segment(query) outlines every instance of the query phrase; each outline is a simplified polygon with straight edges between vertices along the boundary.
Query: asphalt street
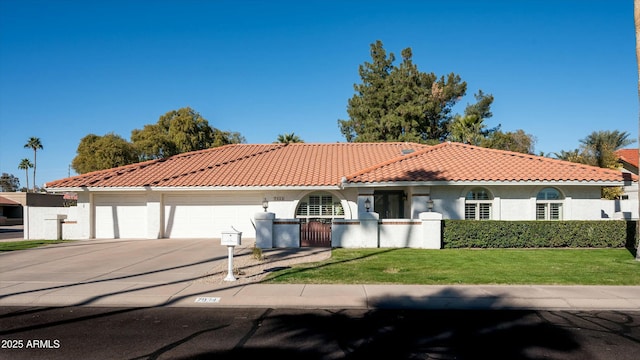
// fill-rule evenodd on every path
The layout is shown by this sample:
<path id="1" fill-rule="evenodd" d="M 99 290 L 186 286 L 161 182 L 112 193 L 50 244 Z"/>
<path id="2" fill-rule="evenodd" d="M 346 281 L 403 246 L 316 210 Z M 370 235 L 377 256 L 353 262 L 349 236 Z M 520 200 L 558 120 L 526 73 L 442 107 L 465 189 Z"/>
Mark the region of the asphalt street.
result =
<path id="1" fill-rule="evenodd" d="M 246 358 L 305 359 L 600 359 L 636 360 L 640 346 L 640 312 L 598 311 L 498 311 L 472 310 L 462 311 L 446 310 L 280 309 L 262 308 L 222 309 L 200 308 L 106 308 L 84 307 L 40 308 L 6 307 L 0 309 L 0 343 L 0 359 L 228 359 Z"/>
<path id="2" fill-rule="evenodd" d="M 114 240 L 68 243 L 0 255 L 0 359 L 229 359 L 233 358 L 332 359 L 636 359 L 640 345 L 640 287 L 584 286 L 476 286 L 276 285 L 247 283 L 238 285 L 205 281 L 215 269 L 224 268 L 225 249 L 210 240 L 163 240 L 149 241 Z M 287 256 L 305 256 L 304 249 Z M 200 303 L 202 297 L 216 301 Z"/>

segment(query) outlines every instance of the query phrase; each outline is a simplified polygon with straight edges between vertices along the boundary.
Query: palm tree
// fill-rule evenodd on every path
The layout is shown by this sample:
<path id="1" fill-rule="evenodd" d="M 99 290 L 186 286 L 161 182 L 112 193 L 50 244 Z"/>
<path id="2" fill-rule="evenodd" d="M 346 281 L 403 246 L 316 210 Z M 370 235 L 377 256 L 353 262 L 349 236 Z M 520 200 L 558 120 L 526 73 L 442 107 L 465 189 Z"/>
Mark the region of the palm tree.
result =
<path id="1" fill-rule="evenodd" d="M 31 137 L 28 141 L 24 146 L 24 148 L 29 148 L 33 149 L 34 153 L 33 172 L 34 191 L 35 193 L 37 184 L 36 180 L 36 170 L 37 162 L 36 157 L 38 148 L 39 149 L 43 149 L 43 146 L 41 142 L 40 138 L 35 137 Z"/>
<path id="2" fill-rule="evenodd" d="M 617 156 L 615 155 L 615 151 L 620 149 L 635 142 L 635 139 L 630 139 L 628 133 L 615 130 L 613 131 L 595 131 L 580 141 L 586 153 L 590 155 L 595 162 L 595 165 L 605 168 L 615 167 L 617 164 Z"/>
<path id="3" fill-rule="evenodd" d="M 486 128 L 486 126 L 481 118 L 476 115 L 467 115 L 463 116 L 456 116 L 449 126 L 449 141 L 459 142 L 472 145 L 479 146 L 482 140 L 486 138 L 489 132 Z"/>
<path id="4" fill-rule="evenodd" d="M 562 150 L 558 153 L 557 151 L 553 154 L 556 159 L 573 162 L 578 163 L 584 163 L 586 162 L 583 155 L 581 153 L 579 149 L 576 149 L 568 151 Z"/>
<path id="5" fill-rule="evenodd" d="M 26 158 L 23 158 L 18 166 L 19 169 L 24 170 L 25 170 L 26 180 L 26 187 L 28 193 L 29 191 L 28 170 L 29 168 L 33 168 L 34 167 L 30 160 Z"/>
<path id="6" fill-rule="evenodd" d="M 304 141 L 299 137 L 292 132 L 292 133 L 279 134 L 276 142 L 279 143 L 289 144 L 290 143 L 304 143 Z"/>

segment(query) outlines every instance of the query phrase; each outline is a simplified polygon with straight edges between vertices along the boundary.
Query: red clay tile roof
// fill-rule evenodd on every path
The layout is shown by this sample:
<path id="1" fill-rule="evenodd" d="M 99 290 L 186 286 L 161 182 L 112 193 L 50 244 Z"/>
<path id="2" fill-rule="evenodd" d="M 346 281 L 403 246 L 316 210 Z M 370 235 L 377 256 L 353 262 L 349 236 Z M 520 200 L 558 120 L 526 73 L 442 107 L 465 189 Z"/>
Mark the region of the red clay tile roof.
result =
<path id="1" fill-rule="evenodd" d="M 85 174 L 48 183 L 47 188 L 116 187 L 202 187 L 339 186 L 343 177 L 352 183 L 373 183 L 403 181 L 509 181 L 566 181 L 589 182 L 622 182 L 624 177 L 621 172 L 529 155 L 483 148 L 456 143 L 445 143 L 434 146 L 411 143 L 330 143 L 322 144 L 300 143 L 296 144 L 238 144 L 181 154 L 166 159 L 149 161 Z M 409 150 L 413 153 L 403 154 L 403 150 Z"/>
<path id="2" fill-rule="evenodd" d="M 638 161 L 639 157 L 638 149 L 620 149 L 622 150 L 617 150 L 616 153 L 622 161 L 626 162 L 631 165 L 635 166 L 637 169 L 638 165 Z"/>
<path id="3" fill-rule="evenodd" d="M 321 144 L 299 143 L 286 145 L 282 144 L 238 144 L 181 154 L 162 160 L 155 160 L 81 175 L 48 183 L 46 188 L 105 187 L 138 187 L 145 186 L 168 187 L 224 187 L 235 186 L 239 187 L 258 186 L 334 186 L 339 184 L 343 176 L 397 157 L 406 149 L 420 150 L 429 146 L 415 143 L 333 143 Z"/>
<path id="4" fill-rule="evenodd" d="M 370 183 L 416 181 L 433 181 L 462 182 L 468 181 L 511 182 L 534 181 L 571 182 L 610 182 L 623 181 L 624 176 L 620 171 L 595 167 L 569 162 L 519 153 L 478 147 L 459 143 L 443 143 L 438 145 L 410 154 L 401 159 L 397 159 L 383 163 L 349 176 L 347 180 L 352 183 Z"/>

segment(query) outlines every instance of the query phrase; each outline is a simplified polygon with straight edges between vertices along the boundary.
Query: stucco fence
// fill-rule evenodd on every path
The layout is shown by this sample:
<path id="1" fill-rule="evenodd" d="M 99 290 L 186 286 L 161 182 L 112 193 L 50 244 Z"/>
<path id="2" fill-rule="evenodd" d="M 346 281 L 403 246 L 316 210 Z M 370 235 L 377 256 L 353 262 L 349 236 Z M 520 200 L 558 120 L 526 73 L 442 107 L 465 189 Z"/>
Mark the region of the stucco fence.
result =
<path id="1" fill-rule="evenodd" d="M 77 207 L 46 207 L 24 206 L 24 239 L 45 239 L 49 240 L 58 239 L 64 239 L 73 240 L 82 238 L 78 231 L 77 214 L 78 214 Z"/>
<path id="2" fill-rule="evenodd" d="M 419 219 L 394 219 L 380 220 L 377 213 L 366 213 L 360 214 L 359 219 L 333 219 L 331 226 L 331 247 L 354 248 L 395 248 L 400 247 L 438 249 L 442 248 L 442 214 L 431 212 L 419 214 Z M 256 246 L 260 248 L 283 248 L 300 246 L 300 219 L 276 219 L 274 213 L 257 213 L 255 217 L 256 235 Z"/>

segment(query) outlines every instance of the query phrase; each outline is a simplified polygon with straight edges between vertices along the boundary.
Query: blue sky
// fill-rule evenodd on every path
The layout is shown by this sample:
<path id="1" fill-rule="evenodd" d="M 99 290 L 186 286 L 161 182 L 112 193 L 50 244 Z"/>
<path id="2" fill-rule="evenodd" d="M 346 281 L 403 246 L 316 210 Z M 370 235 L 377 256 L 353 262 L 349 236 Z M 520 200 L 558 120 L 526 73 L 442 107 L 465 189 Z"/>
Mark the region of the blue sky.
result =
<path id="1" fill-rule="evenodd" d="M 346 0 L 340 1 L 152 0 L 0 0 L 0 172 L 14 174 L 25 187 L 25 172 L 16 168 L 22 158 L 33 158 L 33 152 L 23 146 L 31 136 L 39 137 L 44 145 L 37 158 L 37 185 L 67 176 L 80 139 L 90 133 L 101 135 L 113 132 L 129 140 L 131 131 L 156 122 L 163 113 L 186 106 L 192 107 L 218 129 L 240 132 L 249 143 L 272 143 L 279 134 L 294 132 L 307 142 L 344 142 L 336 120 L 347 118 L 347 100 L 354 95 L 353 85 L 360 82 L 358 66 L 369 60 L 369 45 L 379 39 L 398 59 L 402 48 L 411 47 L 418 70 L 443 75 L 454 72 L 467 82 L 468 93 L 455 110 L 461 113 L 479 89 L 494 96 L 493 117 L 486 122 L 491 127 L 501 124 L 504 131 L 522 130 L 536 137 L 535 153 L 550 153 L 578 148 L 579 140 L 596 130 L 620 130 L 638 138 L 638 97 L 632 0 L 410 1 Z"/>

